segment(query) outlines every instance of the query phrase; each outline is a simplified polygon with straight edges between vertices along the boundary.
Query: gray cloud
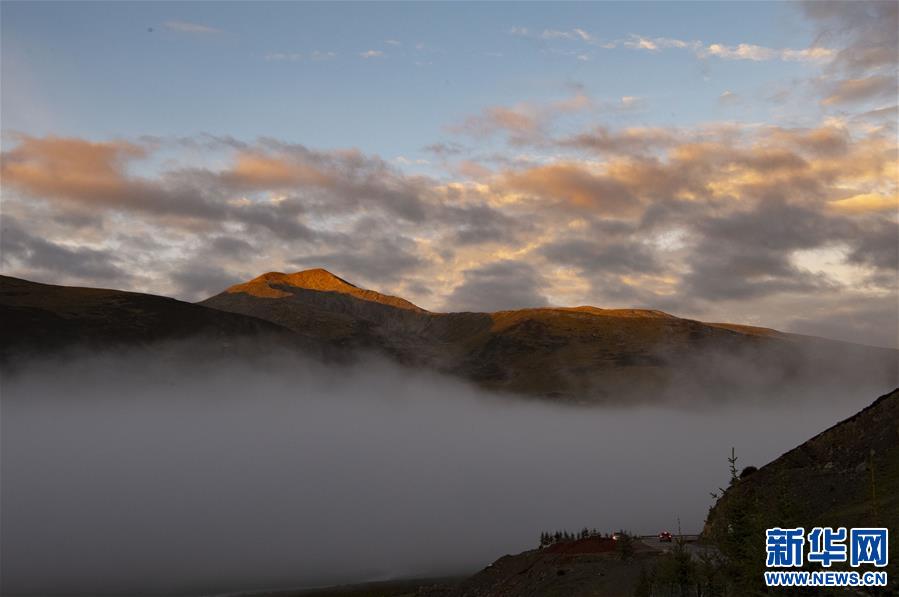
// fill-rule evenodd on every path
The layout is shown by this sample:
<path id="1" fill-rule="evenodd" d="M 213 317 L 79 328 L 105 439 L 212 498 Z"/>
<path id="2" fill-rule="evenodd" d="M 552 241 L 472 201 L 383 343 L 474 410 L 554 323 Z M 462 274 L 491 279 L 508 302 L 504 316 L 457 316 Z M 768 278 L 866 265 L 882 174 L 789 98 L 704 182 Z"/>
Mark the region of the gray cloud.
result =
<path id="1" fill-rule="evenodd" d="M 754 210 L 741 212 L 725 217 L 707 219 L 696 224 L 694 231 L 698 234 L 693 251 L 688 258 L 690 270 L 683 280 L 684 290 L 693 297 L 711 301 L 719 299 L 747 299 L 781 292 L 808 293 L 834 287 L 835 282 L 825 275 L 801 270 L 791 262 L 791 255 L 794 250 L 815 248 L 837 242 L 851 234 L 853 229 L 847 222 L 778 201 L 761 202 Z"/>
<path id="2" fill-rule="evenodd" d="M 864 233 L 857 234 L 851 241 L 852 249 L 848 257 L 850 262 L 858 263 L 880 268 L 894 275 L 899 279 L 899 224 L 893 221 L 872 219 L 864 224 Z"/>
<path id="3" fill-rule="evenodd" d="M 209 247 L 215 254 L 224 255 L 235 257 L 240 257 L 250 254 L 255 251 L 255 247 L 250 243 L 242 239 L 226 236 L 220 236 L 212 239 L 209 243 Z"/>
<path id="4" fill-rule="evenodd" d="M 708 301 L 750 299 L 783 292 L 810 293 L 833 287 L 833 283 L 827 276 L 801 270 L 789 263 L 787 256 L 769 250 L 719 246 L 706 242 L 700 249 L 703 253 L 694 255 L 691 261 L 691 270 L 683 279 L 683 289 L 693 296 Z"/>
<path id="5" fill-rule="evenodd" d="M 93 249 L 86 247 L 69 247 L 34 236 L 28 233 L 15 218 L 9 215 L 4 215 L 0 227 L 0 245 L 2 256 L 2 262 L 6 271 L 13 271 L 22 276 L 57 284 L 73 282 L 127 285 L 130 281 L 131 275 L 121 267 L 113 251 Z"/>
<path id="6" fill-rule="evenodd" d="M 512 243 L 532 232 L 534 228 L 529 222 L 510 217 L 495 209 L 484 206 L 474 206 L 461 208 L 451 205 L 442 207 L 440 220 L 445 224 L 449 224 L 450 232 L 448 242 L 449 246 L 464 245 L 477 245 L 487 243 Z"/>
<path id="7" fill-rule="evenodd" d="M 463 273 L 464 281 L 452 291 L 445 301 L 445 310 L 454 311 L 494 311 L 519 308 L 547 306 L 548 302 L 540 290 L 545 284 L 537 268 L 523 261 L 506 260 L 488 264 L 474 269 L 467 270 Z"/>
<path id="8" fill-rule="evenodd" d="M 590 131 L 559 140 L 559 144 L 564 147 L 572 147 L 605 154 L 640 154 L 663 148 L 669 147 L 683 141 L 683 136 L 673 129 L 659 128 L 631 128 L 620 130 L 612 130 L 605 126 L 599 126 Z"/>
<path id="9" fill-rule="evenodd" d="M 298 268 L 323 267 L 355 280 L 362 281 L 375 285 L 382 283 L 395 283 L 424 263 L 417 253 L 414 241 L 404 237 L 365 232 L 367 228 L 374 230 L 383 229 L 383 223 L 367 220 L 359 224 L 357 232 L 344 242 L 341 251 L 332 250 L 321 252 L 313 251 L 306 255 L 292 260 L 291 264 Z"/>
<path id="10" fill-rule="evenodd" d="M 425 146 L 424 150 L 434 154 L 442 158 L 446 158 L 452 156 L 461 154 L 465 149 L 462 145 L 456 142 L 438 142 Z"/>
<path id="11" fill-rule="evenodd" d="M 826 94 L 823 103 L 827 105 L 840 104 L 887 98 L 895 100 L 897 87 L 897 65 L 899 58 L 899 11 L 894 1 L 834 1 L 822 2 L 807 0 L 801 3 L 804 12 L 818 28 L 818 42 L 840 48 L 830 65 L 829 77 L 818 82 Z"/>
<path id="12" fill-rule="evenodd" d="M 855 232 L 855 228 L 845 219 L 826 215 L 812 209 L 778 200 L 759 202 L 749 210 L 739 211 L 724 217 L 711 217 L 697 223 L 695 229 L 708 241 L 719 246 L 727 244 L 742 248 L 756 246 L 775 251 L 781 251 L 813 248 L 849 237 Z"/>
<path id="13" fill-rule="evenodd" d="M 229 210 L 229 219 L 235 222 L 241 223 L 251 230 L 259 230 L 270 231 L 282 239 L 310 241 L 321 237 L 322 235 L 302 222 L 303 200 L 298 198 L 289 198 L 274 204 L 252 204 Z"/>
<path id="14" fill-rule="evenodd" d="M 543 246 L 539 252 L 549 260 L 556 263 L 575 266 L 584 274 L 607 273 L 654 273 L 660 271 L 660 266 L 652 250 L 638 241 L 602 243 L 583 240 L 563 240 Z"/>
<path id="15" fill-rule="evenodd" d="M 882 68 L 895 68 L 899 38 L 899 11 L 895 2 L 887 1 L 824 1 L 806 0 L 800 4 L 806 15 L 819 26 L 818 41 L 830 45 L 842 44 L 833 66 L 851 75 L 858 75 Z"/>
<path id="16" fill-rule="evenodd" d="M 853 102 L 881 99 L 895 99 L 897 94 L 897 78 L 893 76 L 871 76 L 866 78 L 854 79 L 844 79 L 832 84 L 823 84 L 826 90 L 827 95 L 823 100 L 823 104 L 843 104 Z"/>

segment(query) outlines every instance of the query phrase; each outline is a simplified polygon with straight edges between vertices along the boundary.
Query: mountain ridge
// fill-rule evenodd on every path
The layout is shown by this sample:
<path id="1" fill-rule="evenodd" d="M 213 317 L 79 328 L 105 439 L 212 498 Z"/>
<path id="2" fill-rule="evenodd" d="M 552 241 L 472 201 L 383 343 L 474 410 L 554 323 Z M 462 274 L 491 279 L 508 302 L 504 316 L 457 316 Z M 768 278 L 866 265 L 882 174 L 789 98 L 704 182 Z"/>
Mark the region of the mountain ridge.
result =
<path id="1" fill-rule="evenodd" d="M 705 323 L 654 310 L 634 309 L 604 309 L 592 306 L 535 308 L 492 312 L 433 313 L 401 298 L 363 289 L 321 268 L 297 273 L 268 272 L 197 303 L 119 291 L 43 285 L 3 276 L 0 294 L 0 316 L 15 333 L 3 335 L 0 358 L 31 345 L 32 353 L 60 346 L 136 344 L 200 334 L 246 338 L 252 329 L 340 359 L 373 352 L 405 366 L 451 375 L 491 391 L 578 403 L 667 400 L 670 396 L 697 395 L 721 401 L 746 394 L 766 395 L 803 388 L 806 384 L 871 385 L 876 389 L 899 384 L 899 351 L 850 344 L 739 324 Z M 95 302 L 83 302 L 86 295 L 95 296 Z"/>
<path id="2" fill-rule="evenodd" d="M 246 282 L 237 284 L 227 288 L 224 292 L 231 294 L 243 293 L 262 298 L 287 298 L 291 293 L 284 289 L 285 287 L 328 292 L 335 292 L 352 296 L 359 299 L 411 310 L 424 312 L 425 310 L 402 298 L 359 287 L 321 267 L 287 274 L 282 272 L 268 272 Z"/>
<path id="3" fill-rule="evenodd" d="M 402 299 L 362 289 L 325 270 L 317 269 L 289 274 L 265 275 L 199 302 L 203 305 L 260 318 L 346 347 L 378 351 L 406 365 L 428 368 L 461 377 L 488 389 L 568 400 L 604 400 L 620 392 L 649 395 L 673 383 L 692 385 L 733 381 L 741 368 L 749 368 L 749 384 L 764 389 L 781 386 L 798 377 L 810 375 L 821 363 L 840 364 L 845 353 L 866 353 L 848 360 L 866 367 L 896 358 L 897 351 L 854 346 L 824 339 L 808 339 L 768 328 L 728 323 L 706 323 L 650 309 L 605 309 L 593 306 L 533 308 L 490 312 L 430 312 Z M 277 290 L 277 299 L 255 296 L 257 284 Z M 899 373 L 890 369 L 887 378 L 894 379 Z"/>
<path id="4" fill-rule="evenodd" d="M 235 340 L 254 341 L 262 337 L 279 344 L 298 346 L 296 334 L 274 323 L 250 316 L 225 312 L 168 297 L 120 290 L 46 284 L 0 275 L 0 318 L 4 331 L 0 345 L 0 362 L 37 356 L 46 356 L 76 348 L 109 350 L 129 346 L 147 346 L 202 337 L 209 349 L 227 353 L 235 348 Z"/>
<path id="5" fill-rule="evenodd" d="M 340 293 L 371 301 L 420 312 L 442 315 L 465 313 L 480 313 L 469 311 L 449 311 L 441 312 L 425 309 L 404 298 L 361 287 L 323 268 L 314 268 L 290 273 L 275 271 L 267 272 L 247 281 L 232 285 L 222 292 L 230 294 L 243 293 L 262 298 L 284 298 L 290 296 L 290 292 L 280 289 L 284 286 L 301 289 Z M 630 308 L 603 308 L 591 305 L 581 305 L 573 307 L 556 306 L 530 307 L 519 309 L 503 309 L 487 313 L 502 313 L 526 310 L 581 312 L 600 315 L 643 317 L 676 318 L 676 316 L 659 310 Z M 722 324 L 736 327 L 742 324 Z"/>

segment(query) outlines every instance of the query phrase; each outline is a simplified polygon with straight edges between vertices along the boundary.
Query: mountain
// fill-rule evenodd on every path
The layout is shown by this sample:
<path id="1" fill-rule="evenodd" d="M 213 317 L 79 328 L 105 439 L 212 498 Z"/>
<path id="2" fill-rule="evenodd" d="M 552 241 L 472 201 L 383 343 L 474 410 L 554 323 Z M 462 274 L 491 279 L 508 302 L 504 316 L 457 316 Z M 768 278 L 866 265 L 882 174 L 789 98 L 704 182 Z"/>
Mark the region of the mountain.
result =
<path id="1" fill-rule="evenodd" d="M 272 272 L 235 286 L 198 304 L 263 319 L 349 349 L 375 350 L 411 366 L 431 368 L 470 380 L 488 389 L 575 401 L 605 401 L 624 393 L 652 400 L 662 391 L 707 393 L 714 387 L 717 400 L 741 392 L 776 391 L 795 382 L 838 385 L 868 383 L 882 390 L 899 380 L 899 351 L 868 347 L 784 333 L 766 328 L 683 319 L 655 310 L 597 308 L 591 307 L 527 309 L 489 313 L 434 313 L 405 300 L 358 287 L 320 268 L 292 274 Z"/>
<path id="2" fill-rule="evenodd" d="M 836 424 L 735 483 L 727 490 L 709 514 L 705 534 L 712 534 L 732 502 L 743 499 L 768 504 L 788 502 L 789 515 L 799 524 L 810 528 L 816 526 L 882 526 L 899 523 L 899 388 L 882 396 L 860 412 Z"/>
<path id="3" fill-rule="evenodd" d="M 0 344 L 0 361 L 52 354 L 57 351 L 76 347 L 107 350 L 119 347 L 145 346 L 200 337 L 209 350 L 227 352 L 235 349 L 235 341 L 256 342 L 261 339 L 291 346 L 299 346 L 296 334 L 270 322 L 238 314 L 228 313 L 165 297 L 115 290 L 59 286 L 32 282 L 8 276 L 0 276 L 0 319 L 3 329 L 3 338 Z"/>
<path id="4" fill-rule="evenodd" d="M 709 513 L 703 534 L 708 539 L 724 545 L 736 534 L 745 536 L 748 543 L 764 545 L 766 528 L 776 526 L 793 528 L 801 526 L 807 530 L 817 527 L 886 527 L 891 528 L 889 554 L 899 554 L 899 417 L 899 388 L 880 398 L 858 413 L 836 424 L 754 472 L 747 471 L 726 490 Z M 888 569 L 894 590 L 899 588 L 899 559 L 892 555 Z M 756 559 L 746 563 L 749 569 L 757 571 L 765 567 L 761 551 Z"/>
<path id="5" fill-rule="evenodd" d="M 270 272 L 245 283 L 233 286 L 226 291 L 229 294 L 245 294 L 258 297 L 275 298 L 281 298 L 291 295 L 278 287 L 286 287 L 347 295 L 363 301 L 419 312 L 426 312 L 419 307 L 404 299 L 379 293 L 374 291 L 362 289 L 323 269 L 319 268 L 303 271 L 292 274 L 286 274 L 278 272 Z"/>
<path id="6" fill-rule="evenodd" d="M 881 397 L 862 411 L 822 432 L 758 470 L 745 469 L 730 485 L 710 511 L 703 532 L 704 540 L 714 545 L 721 555 L 726 577 L 744 594 L 760 594 L 763 589 L 760 585 L 765 566 L 766 530 L 773 527 L 790 528 L 802 527 L 808 532 L 815 527 L 847 528 L 886 527 L 890 529 L 889 552 L 894 555 L 899 547 L 896 530 L 899 522 L 899 388 Z M 886 568 L 891 584 L 875 594 L 894 595 L 899 589 L 899 560 L 892 556 Z M 821 589 L 814 594 L 841 595 L 846 591 Z M 832 569 L 849 570 L 849 563 L 837 563 Z M 821 569 L 806 562 L 806 569 Z"/>
<path id="7" fill-rule="evenodd" d="M 423 323 L 428 321 L 428 312 L 403 299 L 359 288 L 321 268 L 290 274 L 272 272 L 264 274 L 245 283 L 239 284 L 197 304 L 223 311 L 248 315 L 272 322 L 300 333 L 306 333 L 346 347 L 374 347 L 389 344 L 391 333 L 402 333 L 416 329 L 416 322 Z"/>
<path id="8" fill-rule="evenodd" d="M 203 336 L 207 348 L 231 346 L 238 337 L 245 354 L 261 353 L 275 344 L 330 358 L 348 359 L 364 352 L 376 352 L 411 368 L 426 368 L 459 377 L 490 390 L 573 402 L 648 401 L 740 398 L 742 394 L 776 396 L 780 393 L 869 386 L 878 391 L 899 384 L 899 351 L 861 346 L 741 325 L 695 321 L 652 310 L 583 307 L 526 309 L 488 313 L 438 313 L 427 311 L 402 298 L 366 290 L 320 268 L 291 274 L 270 272 L 195 304 L 139 293 L 41 284 L 0 276 L 0 314 L 5 332 L 0 343 L 0 358 L 7 359 L 83 345 L 95 348 L 148 344 Z"/>

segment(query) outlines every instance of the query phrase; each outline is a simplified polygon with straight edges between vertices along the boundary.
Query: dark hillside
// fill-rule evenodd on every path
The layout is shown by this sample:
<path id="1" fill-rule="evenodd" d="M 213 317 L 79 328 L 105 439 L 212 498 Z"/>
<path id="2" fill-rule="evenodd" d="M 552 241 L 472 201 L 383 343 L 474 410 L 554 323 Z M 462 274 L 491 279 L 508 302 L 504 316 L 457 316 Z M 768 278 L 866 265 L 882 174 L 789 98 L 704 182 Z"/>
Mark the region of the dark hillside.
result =
<path id="1" fill-rule="evenodd" d="M 36 283 L 7 276 L 0 276 L 0 319 L 3 329 L 0 357 L 3 361 L 49 355 L 61 350 L 78 349 L 110 350 L 119 347 L 149 346 L 163 342 L 173 342 L 202 337 L 202 346 L 211 352 L 230 352 L 237 342 L 254 343 L 262 339 L 269 347 L 273 343 L 287 346 L 312 348 L 316 343 L 304 339 L 273 323 L 242 315 L 223 312 L 166 297 L 114 290 L 59 286 Z"/>
<path id="2" fill-rule="evenodd" d="M 899 388 L 879 398 L 867 408 L 824 431 L 756 471 L 733 482 L 709 513 L 703 535 L 735 560 L 736 572 L 753 578 L 764 566 L 765 527 L 787 527 L 886 527 L 890 529 L 890 564 L 887 568 L 894 591 L 899 587 L 899 560 L 895 556 L 899 549 L 899 411 Z"/>

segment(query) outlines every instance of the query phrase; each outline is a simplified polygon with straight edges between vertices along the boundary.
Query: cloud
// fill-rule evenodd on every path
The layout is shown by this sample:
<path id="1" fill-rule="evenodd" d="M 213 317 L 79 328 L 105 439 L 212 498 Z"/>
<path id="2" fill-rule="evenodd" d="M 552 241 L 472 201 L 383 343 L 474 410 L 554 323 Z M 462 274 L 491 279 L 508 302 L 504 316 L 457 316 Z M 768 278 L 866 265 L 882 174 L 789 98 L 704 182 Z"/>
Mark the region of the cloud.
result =
<path id="1" fill-rule="evenodd" d="M 674 130 L 658 127 L 632 127 L 619 130 L 613 130 L 605 126 L 597 126 L 592 130 L 559 140 L 560 146 L 590 150 L 598 153 L 621 154 L 641 154 L 676 145 L 681 138 Z"/>
<path id="2" fill-rule="evenodd" d="M 563 115 L 588 111 L 595 107 L 593 100 L 581 86 L 574 85 L 572 96 L 564 99 L 545 103 L 522 102 L 513 106 L 491 106 L 484 109 L 480 114 L 469 116 L 459 123 L 446 127 L 451 133 L 462 134 L 484 139 L 499 133 L 506 133 L 508 142 L 514 145 L 524 145 L 538 143 L 544 138 L 555 120 Z"/>
<path id="3" fill-rule="evenodd" d="M 463 271 L 463 282 L 454 288 L 445 301 L 445 309 L 452 311 L 494 311 L 521 308 L 546 306 L 548 302 L 539 290 L 544 284 L 538 269 L 523 261 L 503 260 Z"/>
<path id="4" fill-rule="evenodd" d="M 651 274 L 659 272 L 661 267 L 652 250 L 638 241 L 617 241 L 609 242 L 574 239 L 564 239 L 542 246 L 539 252 L 552 262 L 577 267 L 582 274 Z"/>
<path id="5" fill-rule="evenodd" d="M 729 90 L 725 90 L 725 91 L 721 93 L 718 99 L 719 104 L 724 105 L 732 105 L 740 102 L 740 96 L 737 94 Z"/>
<path id="6" fill-rule="evenodd" d="M 582 29 L 576 28 L 568 30 L 546 29 L 536 35 L 526 28 L 517 27 L 510 30 L 509 34 L 520 37 L 529 37 L 547 41 L 579 42 L 590 46 L 608 49 L 622 48 L 641 51 L 656 52 L 669 49 L 689 50 L 698 58 L 714 57 L 726 60 L 770 61 L 775 60 L 790 62 L 825 62 L 833 59 L 839 54 L 836 50 L 818 45 L 812 47 L 799 49 L 787 48 L 771 48 L 749 43 L 741 43 L 733 46 L 720 43 L 707 44 L 698 40 L 685 40 L 667 37 L 649 37 L 636 34 L 632 34 L 623 39 L 604 41 Z M 571 53 L 579 57 L 587 55 Z"/>
<path id="7" fill-rule="evenodd" d="M 444 216 L 448 222 L 452 222 L 452 226 L 444 237 L 446 244 L 453 247 L 481 246 L 495 244 L 502 246 L 519 243 L 529 235 L 534 233 L 534 226 L 527 221 L 502 212 L 483 205 L 477 205 L 462 207 L 452 205 L 445 207 Z"/>
<path id="8" fill-rule="evenodd" d="M 851 236 L 854 230 L 847 222 L 838 220 L 778 201 L 764 201 L 748 211 L 739 211 L 729 216 L 712 218 L 697 224 L 698 240 L 689 259 L 690 271 L 682 280 L 687 292 L 703 300 L 721 300 L 748 299 L 772 293 L 808 293 L 830 289 L 836 286 L 826 275 L 803 270 L 792 262 L 791 256 L 794 251 L 835 243 Z"/>
<path id="9" fill-rule="evenodd" d="M 147 157 L 149 149 L 139 144 L 122 141 L 96 142 L 51 136 L 40 138 L 20 134 L 15 148 L 3 152 L 0 168 L 5 184 L 37 198 L 57 199 L 87 206 L 162 213 L 192 217 L 217 217 L 223 215 L 225 208 L 205 200 L 201 193 L 194 193 L 192 188 L 170 189 L 158 182 L 130 176 L 126 170 L 130 162 Z"/>
<path id="10" fill-rule="evenodd" d="M 323 267 L 357 281 L 373 285 L 397 283 L 405 275 L 422 265 L 423 261 L 417 253 L 415 242 L 408 238 L 391 235 L 384 237 L 372 237 L 363 233 L 366 228 L 374 226 L 385 226 L 387 222 L 371 221 L 362 221 L 357 226 L 357 232 L 347 244 L 338 251 L 312 252 L 294 260 L 289 263 L 297 269 Z"/>
<path id="11" fill-rule="evenodd" d="M 703 47 L 698 47 L 696 51 L 700 57 L 712 56 L 728 60 L 768 61 L 772 60 L 791 61 L 826 61 L 832 59 L 836 54 L 835 50 L 819 47 L 814 47 L 803 49 L 774 49 L 746 43 L 735 46 L 728 46 L 721 44 L 713 44 Z"/>
<path id="12" fill-rule="evenodd" d="M 298 53 L 269 53 L 264 56 L 264 61 L 275 62 L 285 61 L 290 62 L 297 62 L 303 60 L 303 55 Z"/>
<path id="13" fill-rule="evenodd" d="M 784 61 L 827 61 L 832 59 L 836 55 L 836 51 L 830 48 L 818 47 L 812 47 L 798 50 L 792 49 L 784 49 L 780 51 L 780 59 Z"/>
<path id="14" fill-rule="evenodd" d="M 406 174 L 380 158 L 353 149 L 322 151 L 273 139 L 249 141 L 203 136 L 181 139 L 93 140 L 19 136 L 2 154 L 4 220 L 17 222 L 20 230 L 2 237 L 5 266 L 24 276 L 47 280 L 75 278 L 82 284 L 116 285 L 191 298 L 263 271 L 324 266 L 356 282 L 398 295 L 408 291 L 426 308 L 507 308 L 548 304 L 658 307 L 696 318 L 734 319 L 776 327 L 796 318 L 796 299 L 822 305 L 839 295 L 867 298 L 896 292 L 896 143 L 887 129 L 852 126 L 848 119 L 832 119 L 810 128 L 714 123 L 689 128 L 596 126 L 556 138 L 550 125 L 539 129 L 524 152 L 486 155 L 461 144 L 434 145 L 445 173 L 439 177 Z M 554 114 L 582 108 L 576 92 L 570 106 L 531 103 Z M 185 150 L 214 159 L 165 159 Z"/>
<path id="15" fill-rule="evenodd" d="M 23 137 L 16 147 L 3 153 L 2 170 L 4 180 L 8 185 L 34 197 L 59 199 L 87 206 L 98 205 L 121 211 L 141 211 L 200 219 L 243 218 L 262 224 L 269 215 L 297 215 L 299 203 L 291 200 L 254 201 L 236 194 L 282 191 L 303 187 L 308 193 L 305 203 L 317 203 L 321 209 L 339 202 L 356 202 L 363 199 L 383 201 L 397 216 L 416 219 L 421 217 L 422 207 L 415 182 L 393 171 L 380 159 L 367 158 L 357 151 L 316 152 L 299 145 L 265 142 L 255 147 L 237 150 L 230 166 L 218 171 L 184 168 L 167 172 L 155 180 L 133 177 L 128 172 L 129 162 L 147 157 L 149 148 L 127 142 L 93 142 L 76 139 Z"/>
<path id="16" fill-rule="evenodd" d="M 61 243 L 52 242 L 28 233 L 20 222 L 15 217 L 5 214 L 0 225 L 2 244 L 2 263 L 6 272 L 26 271 L 45 282 L 55 284 L 83 283 L 101 285 L 128 285 L 131 281 L 131 275 L 120 266 L 113 250 L 105 249 L 98 249 L 81 246 L 67 246 Z"/>
<path id="17" fill-rule="evenodd" d="M 252 244 L 242 239 L 225 236 L 220 236 L 212 239 L 209 243 L 210 248 L 212 252 L 219 255 L 224 254 L 235 257 L 242 257 L 253 253 L 256 249 Z"/>
<path id="18" fill-rule="evenodd" d="M 676 39 L 663 37 L 649 38 L 643 36 L 632 34 L 629 38 L 623 41 L 614 43 L 626 48 L 642 50 L 655 51 L 672 48 L 680 49 L 701 47 L 701 43 L 697 41 L 687 41 Z"/>
<path id="19" fill-rule="evenodd" d="M 625 215 L 639 213 L 641 206 L 639 200 L 630 188 L 615 177 L 594 173 L 575 164 L 561 163 L 527 169 L 522 171 L 511 171 L 504 174 L 500 183 L 503 188 L 553 202 L 561 202 L 566 205 L 607 214 Z"/>
<path id="20" fill-rule="evenodd" d="M 384 52 L 380 50 L 375 50 L 371 49 L 358 54 L 364 59 L 368 59 L 381 57 L 386 56 Z"/>
<path id="21" fill-rule="evenodd" d="M 639 97 L 635 96 L 622 96 L 620 100 L 622 107 L 626 109 L 631 109 L 635 108 L 639 106 L 645 102 L 644 98 Z"/>
<path id="22" fill-rule="evenodd" d="M 541 38 L 546 39 L 557 39 L 578 40 L 593 44 L 596 41 L 594 37 L 584 30 L 580 28 L 574 28 L 570 30 L 563 30 L 545 29 L 540 35 Z"/>
<path id="23" fill-rule="evenodd" d="M 886 272 L 893 275 L 892 284 L 894 288 L 899 278 L 896 274 L 899 270 L 899 224 L 894 221 L 879 219 L 877 220 L 869 220 L 864 224 L 866 233 L 856 235 L 849 241 L 852 248 L 848 258 L 850 262 L 862 264 L 881 269 Z"/>
<path id="24" fill-rule="evenodd" d="M 440 142 L 425 146 L 423 149 L 438 156 L 445 158 L 449 156 L 461 154 L 464 150 L 463 146 L 454 142 Z"/>
<path id="25" fill-rule="evenodd" d="M 400 155 L 393 159 L 398 163 L 405 165 L 427 165 L 431 163 L 427 160 L 419 158 L 408 158 L 405 156 Z"/>
<path id="26" fill-rule="evenodd" d="M 210 26 L 179 20 L 171 20 L 164 23 L 164 26 L 169 30 L 181 33 L 194 34 L 211 34 L 222 33 L 222 30 Z"/>
<path id="27" fill-rule="evenodd" d="M 842 1 L 820 2 L 807 0 L 799 4 L 805 14 L 817 27 L 817 36 L 821 43 L 840 45 L 833 66 L 834 70 L 855 79 L 864 74 L 889 71 L 895 75 L 899 42 L 899 10 L 895 2 L 861 1 Z"/>
<path id="28" fill-rule="evenodd" d="M 476 137 L 486 137 L 501 132 L 507 133 L 511 144 L 524 144 L 532 142 L 542 136 L 546 122 L 545 116 L 534 106 L 527 104 L 512 107 L 497 106 L 485 108 L 481 114 L 476 116 L 470 116 L 460 123 L 447 127 L 452 133 L 465 134 Z"/>
<path id="29" fill-rule="evenodd" d="M 576 113 L 591 108 L 593 104 L 592 99 L 586 94 L 582 88 L 578 87 L 575 91 L 574 95 L 566 99 L 557 101 L 552 103 L 551 107 L 556 110 L 563 113 Z M 631 99 L 639 99 L 637 98 L 628 98 Z"/>
<path id="30" fill-rule="evenodd" d="M 899 209 L 899 199 L 894 195 L 892 197 L 875 193 L 863 193 L 842 199 L 831 200 L 828 204 L 831 208 L 839 212 L 850 213 L 891 212 L 896 213 Z"/>
<path id="31" fill-rule="evenodd" d="M 37 195 L 62 196 L 102 198 L 120 190 L 118 185 L 126 164 L 130 160 L 147 156 L 147 149 L 136 144 L 122 141 L 92 142 L 79 139 L 55 137 L 38 138 L 20 135 L 18 145 L 12 150 L 4 151 L 2 166 L 3 178 L 16 186 L 20 186 Z"/>
<path id="32" fill-rule="evenodd" d="M 899 11 L 895 2 L 806 2 L 800 4 L 805 14 L 816 27 L 817 38 L 820 42 L 836 46 L 838 49 L 828 67 L 826 75 L 817 81 L 824 94 L 822 102 L 825 106 L 888 98 L 895 100 L 897 85 L 897 65 L 899 61 Z"/>
<path id="33" fill-rule="evenodd" d="M 831 105 L 879 99 L 895 98 L 897 91 L 895 76 L 871 76 L 866 78 L 856 79 L 844 79 L 828 86 L 828 95 L 821 101 L 825 105 Z"/>

